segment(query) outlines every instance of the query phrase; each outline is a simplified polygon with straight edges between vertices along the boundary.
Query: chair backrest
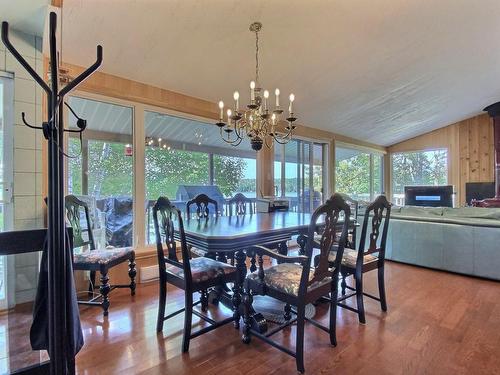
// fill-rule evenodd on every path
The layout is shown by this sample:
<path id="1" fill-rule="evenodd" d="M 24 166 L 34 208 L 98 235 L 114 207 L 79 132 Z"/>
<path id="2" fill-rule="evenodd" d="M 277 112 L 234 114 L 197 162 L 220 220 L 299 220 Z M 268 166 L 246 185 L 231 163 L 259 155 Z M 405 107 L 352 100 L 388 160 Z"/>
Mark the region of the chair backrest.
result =
<path id="1" fill-rule="evenodd" d="M 200 218 L 208 218 L 210 215 L 209 204 L 213 204 L 215 216 L 219 215 L 218 214 L 218 206 L 217 202 L 209 197 L 205 194 L 199 194 L 194 198 L 190 200 L 186 204 L 186 212 L 187 218 L 191 218 L 191 214 L 192 215 L 199 219 Z M 190 208 L 192 205 L 196 205 L 196 212 L 192 213 Z"/>
<path id="2" fill-rule="evenodd" d="M 237 193 L 235 196 L 228 200 L 227 204 L 229 208 L 228 216 L 239 215 L 243 215 L 247 214 L 247 205 L 249 208 L 249 214 L 253 214 L 253 201 L 241 193 Z M 232 211 L 234 207 L 234 212 Z"/>
<path id="3" fill-rule="evenodd" d="M 302 292 L 305 292 L 306 286 L 322 280 L 326 277 L 330 277 L 337 278 L 339 272 L 345 244 L 347 239 L 348 231 L 350 220 L 350 208 L 339 193 L 335 193 L 323 204 L 316 209 L 312 215 L 309 226 L 305 254 L 309 259 L 309 265 L 311 260 L 315 242 L 314 236 L 319 225 L 324 227 L 319 242 L 320 252 L 318 266 L 315 268 L 313 278 L 305 285 L 308 278 L 309 270 L 310 266 L 304 268 L 301 283 Z M 329 254 L 334 243 L 339 244 L 333 269 L 329 265 Z M 338 220 L 343 215 L 343 222 Z M 325 222 L 320 223 L 321 217 Z M 338 230 L 340 225 L 343 230 Z M 339 232 L 341 238 L 337 238 Z M 307 268 L 307 273 L 304 272 Z"/>
<path id="4" fill-rule="evenodd" d="M 160 275 L 163 275 L 165 271 L 165 264 L 168 263 L 178 267 L 183 268 L 185 280 L 186 284 L 192 281 L 190 263 L 190 257 L 186 241 L 182 217 L 180 210 L 175 207 L 166 197 L 160 197 L 153 207 L 153 217 L 156 239 L 158 262 L 160 270 Z M 177 244 L 175 240 L 175 226 L 177 223 L 177 230 L 180 241 L 182 257 L 182 262 L 179 262 L 177 255 Z M 165 244 L 166 250 L 162 245 Z"/>
<path id="5" fill-rule="evenodd" d="M 65 196 L 66 217 L 73 230 L 73 248 L 83 247 L 88 245 L 90 250 L 95 250 L 96 248 L 92 230 L 92 226 L 90 218 L 89 209 L 87 203 L 72 195 Z M 82 225 L 82 209 L 83 211 L 84 225 Z M 86 231 L 88 235 L 86 240 L 84 234 Z"/>
<path id="6" fill-rule="evenodd" d="M 359 202 L 348 195 L 344 193 L 339 193 L 341 196 L 346 202 L 350 207 L 350 209 L 351 219 L 356 220 L 357 220 L 358 214 Z"/>
<path id="7" fill-rule="evenodd" d="M 363 256 L 374 253 L 378 253 L 379 262 L 385 260 L 385 250 L 391 210 L 391 204 L 384 195 L 379 195 L 366 209 L 364 217 L 359 247 L 357 262 L 361 265 L 363 264 Z M 382 234 L 380 237 L 380 227 L 383 221 Z M 366 244 L 367 234 L 369 241 L 368 247 Z M 371 224 L 370 229 L 368 229 L 369 221 Z"/>

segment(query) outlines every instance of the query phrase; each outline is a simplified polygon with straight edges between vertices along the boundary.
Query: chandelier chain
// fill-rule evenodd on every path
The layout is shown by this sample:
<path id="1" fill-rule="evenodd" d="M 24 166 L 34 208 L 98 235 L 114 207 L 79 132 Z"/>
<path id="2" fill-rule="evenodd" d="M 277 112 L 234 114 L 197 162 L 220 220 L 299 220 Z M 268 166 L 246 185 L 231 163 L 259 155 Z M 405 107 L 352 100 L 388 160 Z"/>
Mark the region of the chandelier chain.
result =
<path id="1" fill-rule="evenodd" d="M 260 83 L 259 82 L 259 40 L 258 31 L 255 32 L 256 36 L 256 52 L 255 56 L 256 64 L 256 84 Z"/>

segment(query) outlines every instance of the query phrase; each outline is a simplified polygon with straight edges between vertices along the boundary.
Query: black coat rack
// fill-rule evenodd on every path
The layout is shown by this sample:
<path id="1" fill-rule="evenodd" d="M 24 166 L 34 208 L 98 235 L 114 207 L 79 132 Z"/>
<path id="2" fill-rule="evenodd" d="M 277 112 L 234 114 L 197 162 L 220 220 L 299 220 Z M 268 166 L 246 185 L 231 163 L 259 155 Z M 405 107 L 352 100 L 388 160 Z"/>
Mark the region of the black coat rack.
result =
<path id="1" fill-rule="evenodd" d="M 64 170 L 63 157 L 64 131 L 81 132 L 85 129 L 86 122 L 79 122 L 79 130 L 65 130 L 63 122 L 63 110 L 64 96 L 74 89 L 98 69 L 102 62 L 102 47 L 97 45 L 97 58 L 95 63 L 73 80 L 66 86 L 59 90 L 58 85 L 58 69 L 56 35 L 57 15 L 51 11 L 50 16 L 49 32 L 51 87 L 43 80 L 14 47 L 9 40 L 9 26 L 7 22 L 2 22 L 1 38 L 7 49 L 42 88 L 47 95 L 48 121 L 43 123 L 41 127 L 28 124 L 23 113 L 22 117 L 25 124 L 31 128 L 41 129 L 48 142 L 48 194 L 47 198 L 48 212 L 47 245 L 46 249 L 47 281 L 46 285 L 39 286 L 39 291 L 45 287 L 48 326 L 47 337 L 50 360 L 50 374 L 74 374 L 74 359 L 75 355 L 74 344 L 70 342 L 72 336 L 67 333 L 70 325 L 75 323 L 75 315 L 80 330 L 78 309 L 75 313 L 72 302 L 76 297 L 73 283 L 71 246 L 66 235 L 64 204 Z"/>

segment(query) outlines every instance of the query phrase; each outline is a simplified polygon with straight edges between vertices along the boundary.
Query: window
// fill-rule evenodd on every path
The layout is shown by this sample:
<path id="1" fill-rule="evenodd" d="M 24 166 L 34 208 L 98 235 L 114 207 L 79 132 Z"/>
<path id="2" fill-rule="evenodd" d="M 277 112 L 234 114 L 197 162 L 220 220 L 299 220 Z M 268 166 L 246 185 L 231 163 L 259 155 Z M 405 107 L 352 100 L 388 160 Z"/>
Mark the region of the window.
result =
<path id="1" fill-rule="evenodd" d="M 326 145 L 299 140 L 293 140 L 284 145 L 275 145 L 274 177 L 275 189 L 275 195 L 287 198 L 290 202 L 290 209 L 299 212 L 311 212 L 323 202 L 324 188 L 323 169 L 325 149 Z"/>
<path id="2" fill-rule="evenodd" d="M 336 186 L 335 190 L 340 193 L 344 193 L 357 200 L 368 201 L 372 201 L 375 197 L 383 192 L 383 156 L 380 154 L 361 151 L 357 149 L 344 146 L 337 146 L 335 151 L 336 165 Z"/>
<path id="3" fill-rule="evenodd" d="M 159 196 L 165 196 L 174 202 L 179 209 L 184 210 L 186 201 L 198 194 L 204 193 L 216 200 L 221 214 L 226 214 L 225 201 L 237 193 L 242 193 L 249 198 L 256 198 L 256 152 L 252 150 L 248 141 L 242 143 L 236 148 L 226 143 L 221 139 L 219 128 L 211 124 L 191 119 L 150 111 L 145 111 L 145 168 L 146 172 L 145 183 L 147 205 L 146 220 L 146 243 L 155 243 L 151 208 Z"/>
<path id="4" fill-rule="evenodd" d="M 13 226 L 12 187 L 13 177 L 13 109 L 14 105 L 13 92 L 13 79 L 7 76 L 0 75 L 0 231 L 12 230 Z M 0 256 L 0 309 L 4 309 L 8 307 L 7 289 L 7 256 Z"/>
<path id="5" fill-rule="evenodd" d="M 67 185 L 68 193 L 76 195 L 88 203 L 93 227 L 94 238 L 98 247 L 113 246 L 133 246 L 133 145 L 132 138 L 133 110 L 129 107 L 71 96 L 67 102 L 78 116 L 87 120 L 87 126 L 80 144 L 80 139 L 76 133 L 72 133 L 68 143 L 69 156 L 68 163 L 68 181 Z M 70 111 L 69 116 L 69 127 L 75 130 L 77 119 Z"/>
<path id="6" fill-rule="evenodd" d="M 399 153 L 392 154 L 392 191 L 393 203 L 400 205 L 404 205 L 404 186 L 447 185 L 447 179 L 448 169 L 447 152 L 446 148 L 436 150 Z"/>

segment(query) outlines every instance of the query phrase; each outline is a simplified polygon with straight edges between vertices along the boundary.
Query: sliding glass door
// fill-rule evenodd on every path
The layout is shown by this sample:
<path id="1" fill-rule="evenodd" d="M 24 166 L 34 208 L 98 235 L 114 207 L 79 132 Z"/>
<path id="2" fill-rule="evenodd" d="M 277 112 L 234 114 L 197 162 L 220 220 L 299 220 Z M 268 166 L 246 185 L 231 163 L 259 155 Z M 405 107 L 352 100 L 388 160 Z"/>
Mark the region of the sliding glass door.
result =
<path id="1" fill-rule="evenodd" d="M 325 160 L 325 150 L 326 146 L 323 144 L 300 140 L 292 140 L 287 145 L 275 145 L 274 177 L 275 185 L 275 195 L 288 199 L 290 203 L 290 210 L 298 212 L 311 212 L 323 202 L 325 189 L 324 188 L 325 179 L 323 177 L 323 173 L 327 170 L 323 168 Z"/>

